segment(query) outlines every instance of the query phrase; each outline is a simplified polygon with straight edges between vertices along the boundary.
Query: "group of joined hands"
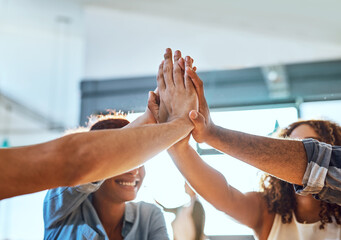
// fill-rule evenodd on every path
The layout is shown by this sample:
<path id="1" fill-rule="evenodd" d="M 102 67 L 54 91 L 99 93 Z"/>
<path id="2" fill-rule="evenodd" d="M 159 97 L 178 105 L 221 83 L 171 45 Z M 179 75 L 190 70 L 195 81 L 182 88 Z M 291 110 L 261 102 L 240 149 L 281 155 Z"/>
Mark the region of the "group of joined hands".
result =
<path id="1" fill-rule="evenodd" d="M 182 57 L 181 51 L 177 50 L 174 53 L 174 57 L 172 57 L 172 50 L 168 47 L 164 55 L 164 59 L 159 66 L 157 77 L 157 87 L 155 91 L 149 92 L 148 105 L 146 112 L 150 119 L 148 122 L 160 123 L 169 122 L 175 120 L 183 121 L 182 124 L 192 125 L 193 127 L 191 134 L 197 142 L 203 142 L 213 124 L 210 115 L 208 106 L 204 95 L 203 82 L 196 73 L 196 69 L 193 65 L 194 60 L 190 56 Z M 188 140 L 190 134 L 184 137 Z"/>

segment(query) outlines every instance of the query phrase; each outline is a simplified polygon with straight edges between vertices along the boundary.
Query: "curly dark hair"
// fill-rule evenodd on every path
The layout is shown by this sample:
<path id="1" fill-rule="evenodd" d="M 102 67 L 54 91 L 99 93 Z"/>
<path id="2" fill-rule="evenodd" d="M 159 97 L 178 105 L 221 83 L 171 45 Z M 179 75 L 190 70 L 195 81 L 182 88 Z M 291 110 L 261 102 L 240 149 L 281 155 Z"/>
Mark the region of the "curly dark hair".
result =
<path id="1" fill-rule="evenodd" d="M 290 223 L 292 220 L 292 214 L 296 207 L 295 191 L 292 184 L 288 183 L 268 174 L 264 174 L 260 182 L 261 190 L 268 206 L 268 210 L 281 215 L 282 223 Z M 320 137 L 318 140 L 333 145 L 337 145 L 341 146 L 341 127 L 337 124 L 333 122 L 324 120 L 306 120 L 304 121 L 298 121 L 293 123 L 286 128 L 279 131 L 278 135 L 276 136 L 285 138 L 289 137 L 293 130 L 300 125 L 305 124 L 313 128 Z M 319 227 L 320 229 L 324 229 L 324 224 L 333 222 L 333 216 L 337 224 L 341 225 L 341 206 L 334 204 L 321 201 L 321 210 L 319 214 L 321 223 Z"/>

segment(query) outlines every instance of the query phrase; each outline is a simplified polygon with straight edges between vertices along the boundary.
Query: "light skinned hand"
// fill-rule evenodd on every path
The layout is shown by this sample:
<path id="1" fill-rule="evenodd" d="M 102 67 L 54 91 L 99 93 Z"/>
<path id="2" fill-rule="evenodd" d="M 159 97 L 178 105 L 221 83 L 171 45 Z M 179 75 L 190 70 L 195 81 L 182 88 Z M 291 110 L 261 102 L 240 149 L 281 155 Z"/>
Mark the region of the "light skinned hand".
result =
<path id="1" fill-rule="evenodd" d="M 157 82 L 160 98 L 159 118 L 158 118 L 160 122 L 171 121 L 178 118 L 188 119 L 188 112 L 192 110 L 198 110 L 198 100 L 195 88 L 191 80 L 184 72 L 179 65 L 178 61 L 181 57 L 181 51 L 176 51 L 174 55 L 174 64 L 172 58 L 172 53 L 171 49 L 167 48 L 164 57 L 164 61 L 160 64 L 157 78 Z M 166 110 L 166 114 L 162 111 Z"/>
<path id="2" fill-rule="evenodd" d="M 150 114 L 153 118 L 154 119 L 154 123 L 158 123 L 159 121 L 159 113 L 160 101 L 158 93 L 158 92 L 157 88 L 155 91 L 150 91 L 149 93 L 147 106 L 146 113 Z"/>
<path id="3" fill-rule="evenodd" d="M 147 107 L 143 115 L 142 115 L 134 121 L 124 127 L 127 128 L 128 128 L 141 126 L 147 124 L 153 124 L 157 123 L 157 119 L 156 118 L 158 115 L 159 110 L 159 106 L 157 92 L 156 93 L 151 91 L 150 93 L 149 91 L 148 102 Z"/>
<path id="4" fill-rule="evenodd" d="M 152 95 L 152 99 L 155 99 L 155 101 L 150 101 L 148 102 L 148 106 L 152 113 L 153 113 L 154 117 L 158 123 L 161 122 L 165 122 L 168 116 L 168 114 L 164 104 L 159 104 L 161 103 L 159 95 L 158 88 L 153 92 L 148 93 Z M 181 70 L 181 75 L 185 75 L 185 61 L 183 57 L 182 58 L 181 53 L 178 49 L 174 54 L 174 63 L 178 62 L 179 65 L 182 71 Z M 163 78 L 163 68 L 164 60 L 163 60 L 159 67 L 159 69 L 157 77 L 159 78 Z M 196 71 L 196 67 L 193 67 L 193 70 Z M 155 102 L 157 102 L 158 106 L 156 106 Z M 151 109 L 156 109 L 157 107 L 157 111 Z M 193 59 L 191 59 L 191 60 L 193 64 Z"/>
<path id="5" fill-rule="evenodd" d="M 186 56 L 185 59 L 181 57 L 179 58 L 178 63 L 181 69 L 182 69 L 182 73 L 186 74 L 184 76 L 185 79 L 190 79 L 188 75 L 185 72 L 185 70 L 186 68 L 193 69 L 193 71 L 196 71 L 196 67 L 192 67 L 192 65 L 194 61 L 190 56 Z M 174 145 L 175 146 L 179 145 L 188 144 L 188 143 L 190 139 L 191 134 L 190 134 L 183 139 Z"/>

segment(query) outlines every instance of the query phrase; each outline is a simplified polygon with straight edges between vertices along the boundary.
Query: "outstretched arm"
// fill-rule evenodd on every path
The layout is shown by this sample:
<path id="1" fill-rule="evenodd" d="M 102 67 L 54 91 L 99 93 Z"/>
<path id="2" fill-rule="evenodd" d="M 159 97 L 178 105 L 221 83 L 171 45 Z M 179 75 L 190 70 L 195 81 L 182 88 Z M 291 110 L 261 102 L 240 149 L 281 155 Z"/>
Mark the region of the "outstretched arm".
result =
<path id="1" fill-rule="evenodd" d="M 262 222 L 263 214 L 266 211 L 264 203 L 260 193 L 253 192 L 244 194 L 239 191 L 228 184 L 224 176 L 218 171 L 206 164 L 196 152 L 188 143 L 188 139 L 184 139 L 168 149 L 169 156 L 170 155 L 177 167 L 186 179 L 197 192 L 200 195 L 209 202 L 217 209 L 224 212 L 241 223 L 253 229 L 257 232 L 261 226 L 257 224 Z"/>
<path id="2" fill-rule="evenodd" d="M 155 124 L 132 128 L 107 130 L 73 134 L 45 143 L 23 147 L 4 149 L 0 149 L 0 167 L 1 171 L 0 178 L 0 199 L 43 190 L 60 186 L 72 186 L 107 178 L 113 176 L 118 175 L 144 163 L 147 160 L 176 142 L 190 132 L 193 127 L 190 123 L 181 119 L 177 119 L 168 123 L 157 125 Z"/>
<path id="3" fill-rule="evenodd" d="M 144 163 L 144 162 L 188 135 L 194 127 L 188 116 L 188 112 L 195 109 L 196 93 L 185 92 L 183 87 L 174 86 L 174 81 L 163 81 L 163 94 L 169 96 L 165 107 L 179 106 L 168 111 L 167 122 L 162 124 L 152 124 L 140 126 L 133 122 L 132 127 L 73 134 L 45 143 L 24 147 L 0 149 L 0 199 L 11 197 L 43 190 L 60 186 L 73 186 L 103 179 L 118 175 Z M 144 114 L 139 120 L 142 125 L 150 120 Z M 166 56 L 172 53 L 167 50 Z"/>
<path id="4" fill-rule="evenodd" d="M 225 153 L 243 161 L 257 168 L 269 173 L 286 181 L 297 184 L 302 184 L 302 180 L 307 166 L 307 157 L 302 141 L 278 139 L 253 135 L 227 129 L 215 125 L 211 119 L 208 106 L 204 95 L 203 82 L 193 70 L 189 68 L 185 71 L 190 77 L 195 85 L 199 100 L 199 112 L 191 110 L 190 117 L 194 124 L 195 128 L 192 133 L 196 141 L 201 142 L 205 142 L 211 146 Z"/>

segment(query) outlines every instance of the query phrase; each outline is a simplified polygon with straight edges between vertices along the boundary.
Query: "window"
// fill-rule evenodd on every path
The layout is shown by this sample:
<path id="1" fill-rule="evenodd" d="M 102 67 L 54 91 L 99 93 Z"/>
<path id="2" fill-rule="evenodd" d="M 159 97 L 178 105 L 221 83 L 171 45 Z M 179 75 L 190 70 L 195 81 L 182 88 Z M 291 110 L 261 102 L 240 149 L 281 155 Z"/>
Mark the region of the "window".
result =
<path id="1" fill-rule="evenodd" d="M 300 107 L 301 111 L 301 117 L 304 119 L 320 119 L 331 120 L 341 125 L 341 100 L 335 100 L 333 101 L 323 101 L 302 103 Z"/>

